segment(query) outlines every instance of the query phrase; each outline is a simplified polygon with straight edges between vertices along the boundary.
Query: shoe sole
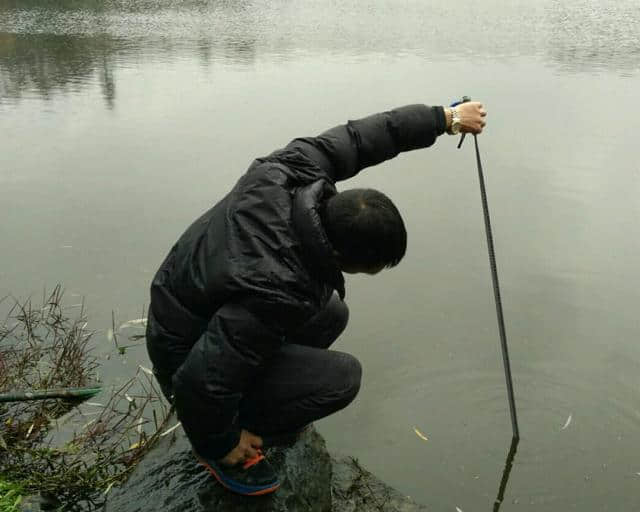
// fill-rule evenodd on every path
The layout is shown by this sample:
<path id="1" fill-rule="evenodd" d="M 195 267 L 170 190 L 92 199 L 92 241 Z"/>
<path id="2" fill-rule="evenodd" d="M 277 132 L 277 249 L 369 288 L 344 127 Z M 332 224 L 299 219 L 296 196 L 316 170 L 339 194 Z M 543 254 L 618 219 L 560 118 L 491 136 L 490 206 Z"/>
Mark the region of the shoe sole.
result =
<path id="1" fill-rule="evenodd" d="M 256 496 L 271 493 L 277 490 L 281 485 L 279 482 L 273 485 L 264 487 L 251 491 L 248 487 L 240 486 L 235 486 L 231 483 L 223 478 L 214 467 L 199 457 L 196 457 L 197 459 L 221 485 L 231 491 L 242 495 L 251 496 Z"/>

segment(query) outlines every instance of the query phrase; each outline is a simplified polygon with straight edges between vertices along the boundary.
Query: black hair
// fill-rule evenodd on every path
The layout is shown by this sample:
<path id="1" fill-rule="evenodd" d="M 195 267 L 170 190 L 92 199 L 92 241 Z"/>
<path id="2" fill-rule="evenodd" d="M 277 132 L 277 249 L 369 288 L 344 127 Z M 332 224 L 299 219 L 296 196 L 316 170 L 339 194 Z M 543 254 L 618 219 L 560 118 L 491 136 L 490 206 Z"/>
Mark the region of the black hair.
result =
<path id="1" fill-rule="evenodd" d="M 407 235 L 404 223 L 398 209 L 385 194 L 373 189 L 352 189 L 335 194 L 325 202 L 321 211 L 322 223 L 332 247 L 340 254 L 341 263 L 353 265 L 393 267 L 399 263 L 406 253 Z"/>

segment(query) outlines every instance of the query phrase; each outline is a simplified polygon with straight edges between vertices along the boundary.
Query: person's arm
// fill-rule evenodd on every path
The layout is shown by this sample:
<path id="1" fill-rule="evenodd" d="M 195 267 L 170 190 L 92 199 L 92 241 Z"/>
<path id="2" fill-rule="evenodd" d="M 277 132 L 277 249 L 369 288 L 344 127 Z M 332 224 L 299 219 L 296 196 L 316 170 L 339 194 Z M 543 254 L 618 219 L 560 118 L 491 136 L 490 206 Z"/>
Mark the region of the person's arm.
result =
<path id="1" fill-rule="evenodd" d="M 292 154 L 301 154 L 332 181 L 345 180 L 355 175 L 361 170 L 397 156 L 400 152 L 429 147 L 451 126 L 452 116 L 451 109 L 437 106 L 433 107 L 419 104 L 402 107 L 349 122 L 330 129 L 316 137 L 299 138 L 295 139 L 283 149 L 271 155 L 284 157 L 289 165 L 293 162 Z M 476 102 L 470 102 L 456 106 L 461 122 L 461 132 L 481 133 L 484 123 L 484 111 L 481 104 Z"/>

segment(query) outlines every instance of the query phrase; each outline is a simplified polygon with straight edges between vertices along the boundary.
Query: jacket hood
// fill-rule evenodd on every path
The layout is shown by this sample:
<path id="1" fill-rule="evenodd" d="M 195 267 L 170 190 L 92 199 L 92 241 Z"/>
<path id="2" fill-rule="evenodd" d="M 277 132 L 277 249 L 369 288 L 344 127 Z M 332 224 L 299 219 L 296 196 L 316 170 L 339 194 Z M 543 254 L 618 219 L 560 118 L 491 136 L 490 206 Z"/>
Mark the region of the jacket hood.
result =
<path id="1" fill-rule="evenodd" d="M 320 278 L 333 286 L 343 301 L 345 295 L 345 287 L 344 278 L 333 256 L 333 248 L 322 225 L 319 211 L 321 203 L 337 193 L 336 188 L 326 180 L 321 179 L 299 189 L 296 193 L 293 201 L 292 214 L 293 226 L 300 239 L 305 259 L 311 270 L 316 272 Z"/>

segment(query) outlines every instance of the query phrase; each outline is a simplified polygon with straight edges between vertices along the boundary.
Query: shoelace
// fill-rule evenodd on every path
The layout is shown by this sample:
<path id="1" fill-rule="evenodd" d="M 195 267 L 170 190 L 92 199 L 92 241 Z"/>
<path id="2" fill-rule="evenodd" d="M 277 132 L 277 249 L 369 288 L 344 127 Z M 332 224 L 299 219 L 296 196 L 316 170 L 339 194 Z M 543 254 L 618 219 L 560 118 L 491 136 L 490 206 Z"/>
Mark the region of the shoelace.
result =
<path id="1" fill-rule="evenodd" d="M 261 450 L 257 450 L 258 454 L 255 456 L 246 460 L 245 461 L 243 465 L 243 469 L 248 469 L 253 466 L 255 465 L 266 457 L 262 454 Z"/>

